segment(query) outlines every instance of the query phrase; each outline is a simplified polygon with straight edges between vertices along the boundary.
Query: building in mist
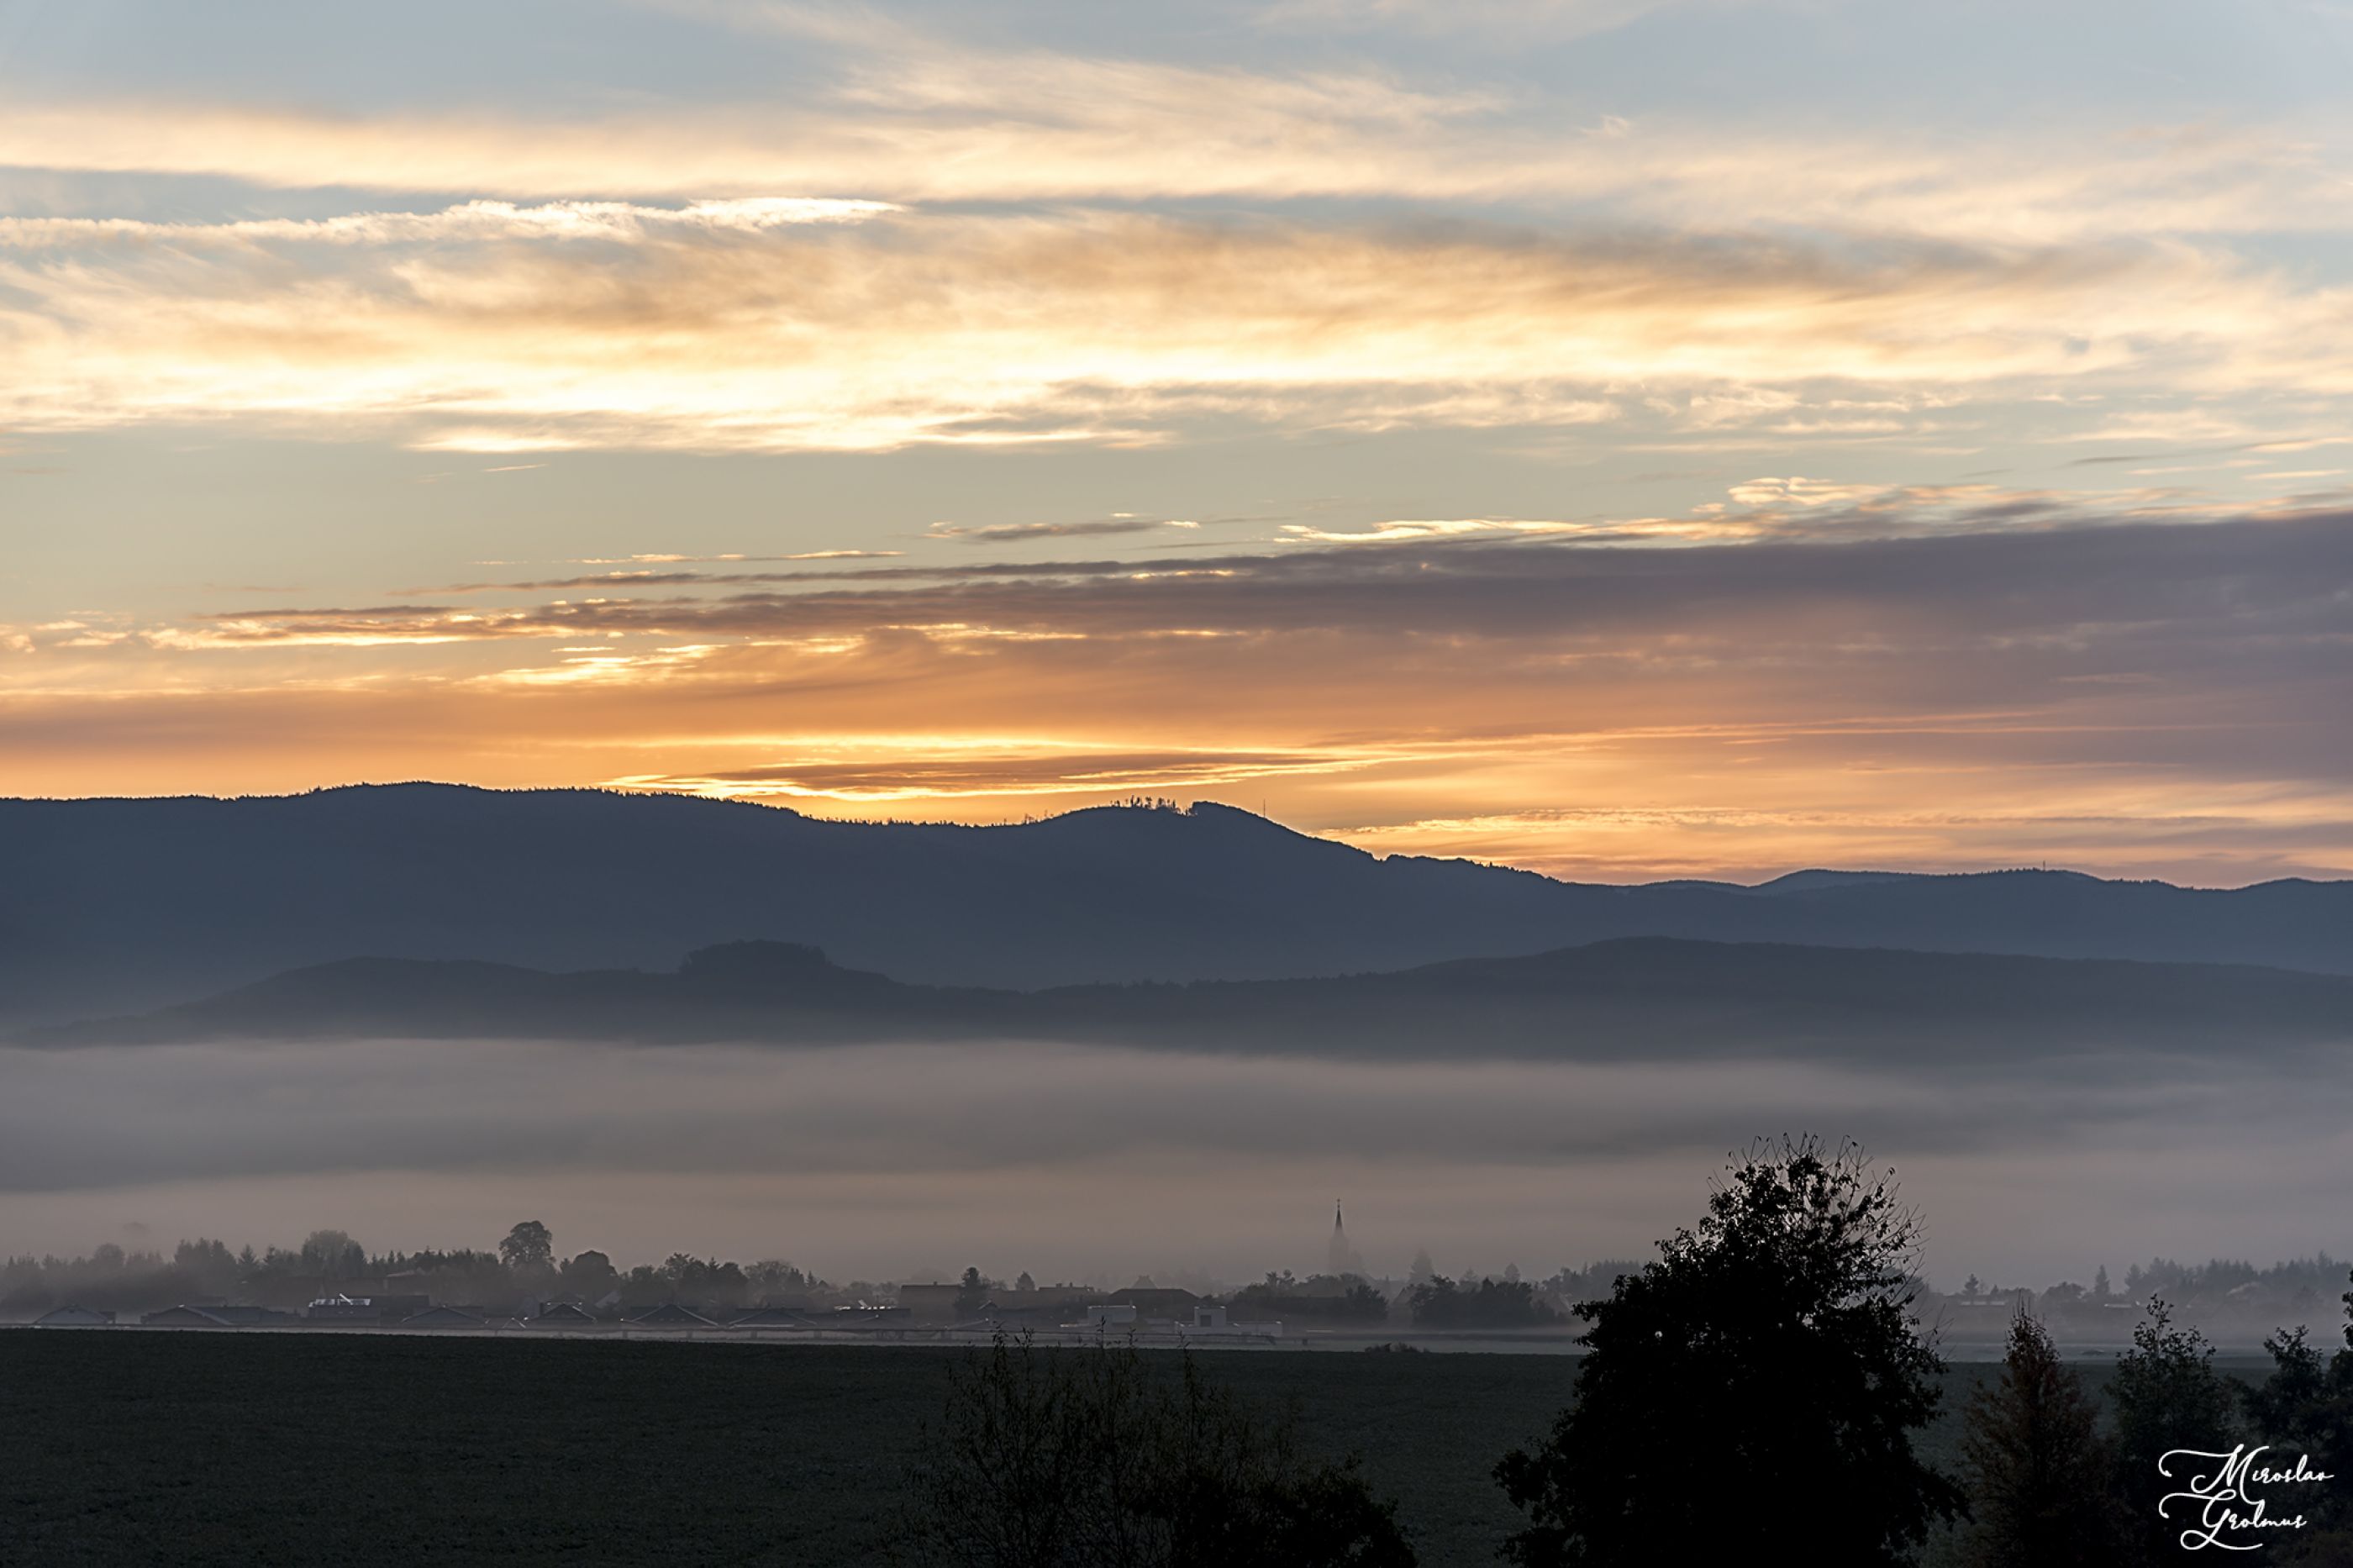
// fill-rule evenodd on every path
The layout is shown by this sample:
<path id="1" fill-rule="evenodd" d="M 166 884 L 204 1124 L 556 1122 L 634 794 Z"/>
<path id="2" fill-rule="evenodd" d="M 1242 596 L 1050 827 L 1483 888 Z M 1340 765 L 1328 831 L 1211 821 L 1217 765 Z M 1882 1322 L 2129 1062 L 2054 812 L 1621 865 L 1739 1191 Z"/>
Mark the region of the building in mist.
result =
<path id="1" fill-rule="evenodd" d="M 142 1326 L 173 1328 L 219 1329 L 233 1327 L 228 1320 L 216 1314 L 212 1310 L 183 1304 L 145 1313 L 141 1320 Z"/>
<path id="2" fill-rule="evenodd" d="M 325 1324 L 376 1324 L 384 1320 L 384 1309 L 372 1298 L 338 1294 L 311 1300 L 304 1310 L 303 1317 L 311 1322 Z"/>
<path id="3" fill-rule="evenodd" d="M 113 1326 L 116 1321 L 115 1312 L 89 1309 L 77 1304 L 62 1306 L 44 1314 L 34 1321 L 34 1326 L 54 1328 Z"/>
<path id="4" fill-rule="evenodd" d="M 714 1321 L 675 1302 L 660 1304 L 625 1321 L 631 1327 L 673 1329 L 713 1328 L 717 1326 Z"/>
<path id="5" fill-rule="evenodd" d="M 1103 1300 L 1109 1303 L 1133 1306 L 1140 1319 L 1181 1321 L 1190 1319 L 1196 1308 L 1201 1305 L 1203 1299 L 1193 1291 L 1176 1288 L 1149 1287 L 1131 1287 L 1109 1293 Z"/>
<path id="6" fill-rule="evenodd" d="M 1353 1275 L 1362 1277 L 1365 1272 L 1363 1261 L 1350 1242 L 1345 1232 L 1340 1203 L 1335 1199 L 1334 1225 L 1327 1244 L 1326 1273 L 1335 1278 Z"/>
<path id="7" fill-rule="evenodd" d="M 906 1310 L 911 1322 L 926 1325 L 944 1325 L 959 1321 L 961 1315 L 957 1310 L 957 1300 L 966 1288 L 957 1283 L 902 1284 L 897 1287 L 897 1304 Z"/>
<path id="8" fill-rule="evenodd" d="M 773 1330 L 812 1331 L 818 1326 L 811 1321 L 807 1308 L 764 1307 L 752 1310 L 731 1320 L 728 1327 L 755 1331 Z"/>
<path id="9" fill-rule="evenodd" d="M 484 1318 L 453 1306 L 434 1306 L 400 1320 L 400 1327 L 406 1329 L 451 1329 L 481 1328 L 487 1324 Z"/>
<path id="10" fill-rule="evenodd" d="M 545 1306 L 529 1321 L 533 1326 L 558 1329 L 593 1327 L 598 1321 L 583 1307 L 571 1303 L 553 1303 Z"/>

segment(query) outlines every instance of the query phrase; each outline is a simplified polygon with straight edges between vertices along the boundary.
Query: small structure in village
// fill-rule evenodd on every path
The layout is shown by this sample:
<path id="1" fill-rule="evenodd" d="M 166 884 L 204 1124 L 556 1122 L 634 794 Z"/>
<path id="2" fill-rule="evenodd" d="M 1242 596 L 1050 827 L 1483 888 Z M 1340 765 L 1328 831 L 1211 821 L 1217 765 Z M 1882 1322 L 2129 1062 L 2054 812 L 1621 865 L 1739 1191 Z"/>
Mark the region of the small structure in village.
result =
<path id="1" fill-rule="evenodd" d="M 557 1329 L 574 1329 L 597 1326 L 597 1320 L 584 1308 L 575 1303 L 559 1302 L 545 1305 L 528 1321 L 533 1327 Z"/>
<path id="2" fill-rule="evenodd" d="M 69 1304 L 54 1309 L 35 1321 L 33 1326 L 49 1328 L 77 1328 L 114 1326 L 117 1317 L 112 1310 L 97 1310 L 76 1304 Z"/>
<path id="3" fill-rule="evenodd" d="M 655 1307 L 645 1312 L 625 1321 L 629 1327 L 676 1329 L 713 1328 L 717 1326 L 713 1321 L 675 1302 L 670 1302 Z"/>
<path id="4" fill-rule="evenodd" d="M 451 1306 L 434 1306 L 402 1319 L 398 1326 L 404 1329 L 453 1329 L 481 1328 L 486 1326 L 486 1319 Z"/>

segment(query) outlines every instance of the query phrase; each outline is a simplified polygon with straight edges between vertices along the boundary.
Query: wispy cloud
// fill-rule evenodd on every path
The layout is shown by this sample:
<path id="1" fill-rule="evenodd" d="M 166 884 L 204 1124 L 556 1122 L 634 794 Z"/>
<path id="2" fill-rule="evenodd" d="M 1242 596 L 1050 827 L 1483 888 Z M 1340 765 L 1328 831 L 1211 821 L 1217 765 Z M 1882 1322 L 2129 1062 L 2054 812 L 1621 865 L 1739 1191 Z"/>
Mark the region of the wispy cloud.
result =
<path id="1" fill-rule="evenodd" d="M 1147 518 L 1123 515 L 1084 521 L 997 524 L 969 527 L 947 522 L 935 523 L 928 531 L 932 538 L 961 539 L 979 543 L 1008 543 L 1050 539 L 1111 536 L 1148 533 L 1164 528 L 1198 529 L 1201 524 L 1192 520 Z"/>
<path id="2" fill-rule="evenodd" d="M 2199 393 L 2292 386 L 2309 396 L 2353 393 L 2353 345 L 2337 291 L 2297 290 L 2202 252 L 2145 245 L 2070 251 L 1810 248 L 1784 242 L 1570 241 L 1458 226 L 1443 234 L 1077 214 L 1049 216 L 864 216 L 860 223 L 649 221 L 637 208 L 585 240 L 565 225 L 463 222 L 461 237 L 314 242 L 310 225 L 258 237 L 237 225 L 180 227 L 170 239 L 101 234 L 67 253 L 0 245 L 0 417 L 28 430 L 237 418 L 328 433 L 389 435 L 426 448 L 520 454 L 592 446 L 720 450 L 881 449 L 919 442 L 969 445 L 1159 441 L 1202 421 L 1373 431 L 1412 426 L 1554 426 L 1643 419 L 1693 435 L 1935 430 L 1958 392 L 1994 397 L 2056 384 Z M 1842 410 L 1856 385 L 1881 389 L 1861 426 Z"/>
<path id="3" fill-rule="evenodd" d="M 18 99 L 0 130 L 0 163 L 65 171 L 221 175 L 265 185 L 564 198 L 584 225 L 612 199 L 712 198 L 712 219 L 748 221 L 736 202 L 786 197 L 776 211 L 856 217 L 862 203 L 1136 201 L 1218 196 L 1269 201 L 1351 195 L 1450 204 L 1572 201 L 1609 221 L 1712 231 L 1788 228 L 1921 237 L 1970 244 L 2053 245 L 2149 237 L 2341 231 L 2353 220 L 2353 188 L 2337 175 L 2342 151 L 2316 136 L 2258 124 L 2116 128 L 2090 119 L 2070 129 L 2069 157 L 2050 157 L 2048 138 L 1878 130 L 1869 140 L 1681 113 L 1627 121 L 1486 89 L 1419 88 L 1378 70 L 1276 73 L 934 44 L 864 55 L 836 75 L 832 90 L 798 110 L 735 104 L 565 121 L 491 113 L 331 115 L 218 105 Z"/>

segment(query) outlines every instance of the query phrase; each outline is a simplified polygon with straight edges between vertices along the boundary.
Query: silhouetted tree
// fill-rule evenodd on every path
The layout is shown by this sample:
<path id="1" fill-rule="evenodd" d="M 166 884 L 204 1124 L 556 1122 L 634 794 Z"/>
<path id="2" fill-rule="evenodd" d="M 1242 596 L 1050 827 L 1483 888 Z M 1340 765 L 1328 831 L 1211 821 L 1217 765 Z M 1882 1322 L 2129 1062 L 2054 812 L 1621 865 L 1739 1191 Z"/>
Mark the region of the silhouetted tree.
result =
<path id="1" fill-rule="evenodd" d="M 1229 1305 L 1236 1313 L 1263 1313 L 1291 1319 L 1318 1319 L 1362 1322 L 1386 1320 L 1390 1303 L 1371 1283 L 1356 1275 L 1316 1275 L 1301 1281 L 1287 1270 L 1278 1274 L 1270 1271 L 1263 1282 L 1245 1287 L 1234 1293 Z"/>
<path id="2" fill-rule="evenodd" d="M 1501 1281 L 1491 1279 L 1461 1284 L 1440 1277 L 1426 1284 L 1413 1286 L 1403 1298 L 1416 1326 L 1439 1329 L 1542 1327 L 1561 1322 L 1561 1314 L 1547 1303 L 1535 1300 L 1534 1285 L 1521 1281 Z"/>
<path id="3" fill-rule="evenodd" d="M 514 1225 L 498 1247 L 501 1258 L 510 1268 L 519 1272 L 536 1273 L 553 1267 L 553 1235 L 544 1224 L 536 1220 L 529 1220 Z"/>
<path id="4" fill-rule="evenodd" d="M 2259 1439 L 2280 1447 L 2283 1468 L 2293 1465 L 2295 1453 L 2310 1454 L 2314 1465 L 2342 1477 L 2353 1472 L 2353 1290 L 2342 1297 L 2347 1309 L 2346 1346 L 2327 1356 L 2308 1343 L 2304 1327 L 2277 1334 L 2263 1342 L 2275 1364 L 2271 1376 L 2245 1394 L 2246 1412 Z M 2289 1539 L 2274 1539 L 2269 1547 L 2275 1561 L 2341 1563 L 2353 1561 L 2353 1502 L 2340 1480 L 2297 1502 L 2296 1510 L 2311 1519 L 2311 1527 Z"/>
<path id="5" fill-rule="evenodd" d="M 1618 1279 L 1611 1297 L 1576 1309 L 1588 1322 L 1575 1404 L 1560 1415 L 1546 1445 L 1505 1456 L 1495 1476 L 1532 1524 L 1508 1540 L 1504 1555 L 1521 1564 L 1638 1565 L 1767 1561 L 1784 1549 L 1849 1567 L 1906 1562 L 1933 1522 L 1965 1510 L 1960 1489 L 1915 1457 L 1911 1436 L 1936 1410 L 1943 1363 L 1908 1318 L 1920 1221 L 1851 1143 L 1831 1153 L 1812 1137 L 1757 1144 L 1732 1162 L 1699 1225 L 1661 1243 L 1661 1259 Z"/>
<path id="6" fill-rule="evenodd" d="M 2116 1407 L 2117 1489 L 2130 1516 L 2138 1547 L 2150 1562 L 2179 1558 L 2177 1539 L 2184 1526 L 2179 1516 L 2169 1521 L 2158 1511 L 2162 1494 L 2180 1489 L 2180 1475 L 2169 1480 L 2157 1468 L 2162 1456 L 2173 1448 L 2226 1452 L 2238 1442 L 2241 1430 L 2239 1397 L 2211 1364 L 2213 1347 L 2196 1328 L 2173 1328 L 2169 1303 L 2153 1296 L 2133 1334 L 2134 1349 L 2119 1358 L 2109 1390 Z"/>
<path id="7" fill-rule="evenodd" d="M 2022 1308 L 2015 1313 L 2001 1377 L 1978 1388 L 1968 1407 L 1962 1447 L 1973 1519 L 1969 1559 L 1983 1568 L 2106 1568 L 2124 1563 L 2125 1532 L 2112 1492 L 2113 1458 L 2097 1430 L 2098 1410 L 2079 1378 L 2063 1365 L 2043 1325 Z"/>
<path id="8" fill-rule="evenodd" d="M 750 1286 L 766 1299 L 791 1292 L 807 1290 L 812 1283 L 810 1276 L 802 1269 L 787 1261 L 777 1259 L 764 1259 L 746 1266 L 743 1271 Z"/>
<path id="9" fill-rule="evenodd" d="M 1311 1459 L 1299 1449 L 1290 1417 L 1271 1418 L 1207 1383 L 1188 1352 L 1176 1380 L 1156 1375 L 1132 1344 L 1052 1352 L 998 1333 L 987 1352 L 971 1352 L 953 1372 L 942 1426 L 923 1433 L 920 1460 L 907 1475 L 907 1502 L 894 1546 L 901 1561 L 987 1568 L 1410 1568 L 1416 1558 L 1394 1520 L 1394 1505 L 1375 1500 L 1351 1461 L 1337 1465 Z"/>
<path id="10" fill-rule="evenodd" d="M 596 1301 L 611 1292 L 619 1282 L 619 1276 L 607 1256 L 600 1251 L 589 1248 L 563 1262 L 558 1270 L 559 1286 L 567 1293 L 586 1301 Z"/>
<path id="11" fill-rule="evenodd" d="M 976 1267 L 968 1267 L 961 1279 L 961 1287 L 954 1303 L 954 1310 L 959 1318 L 968 1319 L 976 1316 L 987 1304 L 991 1284 Z"/>
<path id="12" fill-rule="evenodd" d="M 366 1251 L 344 1231 L 337 1229 L 314 1230 L 304 1241 L 295 1262 L 301 1272 L 332 1279 L 352 1279 L 367 1271 Z"/>

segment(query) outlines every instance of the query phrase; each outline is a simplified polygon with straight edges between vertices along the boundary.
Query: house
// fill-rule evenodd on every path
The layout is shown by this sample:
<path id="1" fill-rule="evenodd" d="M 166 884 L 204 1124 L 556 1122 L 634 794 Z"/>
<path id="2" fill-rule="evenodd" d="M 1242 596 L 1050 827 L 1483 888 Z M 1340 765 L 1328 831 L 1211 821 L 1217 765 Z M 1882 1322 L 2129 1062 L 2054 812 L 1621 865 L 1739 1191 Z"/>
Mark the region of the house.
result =
<path id="1" fill-rule="evenodd" d="M 1134 1287 L 1111 1292 L 1105 1299 L 1110 1303 L 1134 1306 L 1138 1317 L 1145 1320 L 1187 1321 L 1202 1301 L 1202 1298 L 1188 1290 L 1172 1288 Z"/>
<path id="2" fill-rule="evenodd" d="M 485 1326 L 485 1319 L 449 1306 L 440 1306 L 428 1308 L 401 1320 L 399 1326 L 406 1329 L 480 1328 Z"/>
<path id="3" fill-rule="evenodd" d="M 56 1309 L 35 1320 L 35 1327 L 85 1327 L 110 1326 L 115 1323 L 115 1313 L 110 1310 L 97 1310 L 76 1305 L 67 1305 Z"/>
<path id="4" fill-rule="evenodd" d="M 733 1328 L 759 1330 L 771 1329 L 810 1331 L 816 1327 L 806 1310 L 770 1307 L 755 1309 L 732 1320 L 728 1326 Z"/>
<path id="5" fill-rule="evenodd" d="M 990 1292 L 978 1315 L 1000 1326 L 1045 1328 L 1057 1327 L 1079 1319 L 1099 1293 L 1086 1287 L 1060 1286 L 1029 1289 L 1007 1289 Z"/>
<path id="6" fill-rule="evenodd" d="M 671 1301 L 624 1321 L 631 1327 L 690 1329 L 717 1327 L 713 1321 Z"/>
<path id="7" fill-rule="evenodd" d="M 206 1307 L 204 1310 L 235 1327 L 286 1326 L 297 1323 L 300 1320 L 294 1312 L 268 1307 L 249 1304 L 223 1304 Z"/>
<path id="8" fill-rule="evenodd" d="M 570 1329 L 596 1326 L 597 1320 L 582 1307 L 572 1303 L 554 1303 L 545 1306 L 529 1321 L 533 1327 Z"/>
<path id="9" fill-rule="evenodd" d="M 1235 1335 L 1279 1338 L 1282 1331 L 1282 1321 L 1230 1321 L 1227 1307 L 1205 1304 L 1195 1308 L 1189 1323 L 1179 1324 L 1181 1331 L 1202 1336 Z"/>
<path id="10" fill-rule="evenodd" d="M 1077 1321 L 1088 1327 L 1098 1329 L 1115 1328 L 1132 1328 L 1137 1325 L 1138 1316 L 1137 1309 L 1131 1303 L 1098 1303 L 1088 1304 Z"/>
<path id="11" fill-rule="evenodd" d="M 923 1324 L 943 1324 L 955 1322 L 964 1315 L 957 1310 L 957 1299 L 965 1293 L 964 1286 L 953 1283 L 901 1284 L 897 1289 L 897 1303 L 907 1310 L 912 1321 Z"/>
<path id="12" fill-rule="evenodd" d="M 338 1295 L 312 1300 L 304 1310 L 303 1317 L 312 1323 L 364 1324 L 381 1323 L 385 1311 L 372 1298 Z"/>
<path id="13" fill-rule="evenodd" d="M 911 1326 L 913 1320 L 911 1310 L 905 1306 L 878 1306 L 861 1304 L 837 1307 L 820 1320 L 820 1327 L 863 1331 L 871 1330 L 902 1330 Z"/>
<path id="14" fill-rule="evenodd" d="M 142 1326 L 177 1328 L 220 1329 L 233 1326 L 227 1319 L 216 1315 L 213 1310 L 184 1305 L 180 1305 L 145 1313 L 141 1320 Z"/>

